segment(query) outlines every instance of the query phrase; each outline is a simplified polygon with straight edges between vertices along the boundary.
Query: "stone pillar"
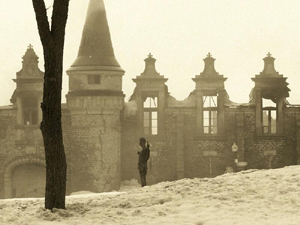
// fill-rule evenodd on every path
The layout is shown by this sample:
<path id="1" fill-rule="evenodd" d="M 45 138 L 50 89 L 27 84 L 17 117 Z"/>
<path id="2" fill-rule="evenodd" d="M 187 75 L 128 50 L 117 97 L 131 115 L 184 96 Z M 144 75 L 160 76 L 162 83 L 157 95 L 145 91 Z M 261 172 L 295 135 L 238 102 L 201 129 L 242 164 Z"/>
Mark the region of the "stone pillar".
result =
<path id="1" fill-rule="evenodd" d="M 238 147 L 237 156 L 238 161 L 240 162 L 244 162 L 245 158 L 244 157 L 244 149 L 245 151 L 244 144 L 245 146 L 244 139 L 245 138 L 244 131 L 244 116 L 243 112 L 237 112 L 236 115 L 236 128 L 237 126 L 236 133 L 236 143 Z"/>
<path id="2" fill-rule="evenodd" d="M 11 173 L 5 173 L 4 176 L 4 185 L 3 183 L 4 188 L 3 186 L 4 192 L 4 197 L 5 199 L 14 197 L 12 195 L 12 180 Z"/>
<path id="3" fill-rule="evenodd" d="M 165 134 L 165 112 L 164 114 L 165 106 L 165 95 L 164 90 L 163 90 L 159 92 L 158 101 L 158 135 L 162 135 Z"/>
<path id="4" fill-rule="evenodd" d="M 300 165 L 300 114 L 296 114 L 297 131 L 296 136 L 296 142 L 297 158 L 297 165 Z"/>
<path id="5" fill-rule="evenodd" d="M 226 94 L 226 92 L 227 91 L 223 90 L 219 92 L 218 101 L 218 134 L 224 134 L 225 132 L 225 110 L 224 106 Z"/>
<path id="6" fill-rule="evenodd" d="M 143 101 L 142 96 L 140 91 L 138 91 L 136 95 L 136 98 L 137 110 L 138 108 L 137 113 L 137 135 L 138 137 L 142 135 L 144 133 L 143 126 L 144 128 L 143 113 Z"/>
<path id="7" fill-rule="evenodd" d="M 41 97 L 38 97 L 37 102 L 38 116 L 38 124 L 40 124 L 42 120 L 42 113 L 41 104 L 43 100 L 42 97 L 43 99 L 42 95 Z"/>
<path id="8" fill-rule="evenodd" d="M 255 89 L 256 106 L 256 135 L 262 135 L 262 102 L 261 89 L 259 88 L 255 88 L 256 90 Z"/>
<path id="9" fill-rule="evenodd" d="M 209 175 L 209 177 L 214 177 L 215 175 L 215 167 L 214 163 L 215 159 L 218 155 L 219 154 L 215 151 L 210 151 L 211 150 L 207 151 L 204 151 L 203 154 L 205 161 L 206 164 L 208 161 L 208 171 L 207 171 Z"/>
<path id="10" fill-rule="evenodd" d="M 22 125 L 24 124 L 23 119 L 23 115 L 22 117 L 23 111 L 22 106 L 22 102 L 20 97 L 17 97 L 17 124 L 22 124 Z"/>
<path id="11" fill-rule="evenodd" d="M 284 114 L 283 110 L 284 106 L 284 97 L 280 97 L 277 102 L 277 125 L 276 123 L 277 127 L 277 134 L 283 134 L 284 132 L 284 128 L 283 124 Z"/>
<path id="12" fill-rule="evenodd" d="M 202 135 L 203 133 L 203 99 L 202 92 L 198 91 L 197 90 L 196 97 L 196 134 L 198 135 Z"/>
<path id="13" fill-rule="evenodd" d="M 277 154 L 277 151 L 275 150 L 270 150 L 268 151 L 264 151 L 264 153 L 263 153 L 266 158 L 267 163 L 266 167 L 267 165 L 267 169 L 272 169 L 272 163 L 274 158 Z"/>
<path id="14" fill-rule="evenodd" d="M 176 139 L 177 165 L 177 179 L 181 179 L 184 178 L 184 115 L 177 115 L 176 126 Z"/>

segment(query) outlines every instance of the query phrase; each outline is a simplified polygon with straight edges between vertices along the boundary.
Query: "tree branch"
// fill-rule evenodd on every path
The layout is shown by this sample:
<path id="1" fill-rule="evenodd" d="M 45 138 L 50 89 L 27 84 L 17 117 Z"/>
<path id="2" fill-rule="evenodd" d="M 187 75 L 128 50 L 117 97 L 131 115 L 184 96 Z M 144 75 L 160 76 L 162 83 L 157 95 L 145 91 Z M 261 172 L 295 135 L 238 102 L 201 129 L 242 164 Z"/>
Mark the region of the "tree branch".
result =
<path id="1" fill-rule="evenodd" d="M 53 36 L 55 42 L 57 43 L 61 43 L 63 45 L 58 47 L 62 48 L 63 47 L 65 34 L 65 30 L 68 14 L 69 0 L 58 0 L 60 1 L 55 0 L 53 6 L 52 19 L 51 30 L 52 38 Z M 59 49 L 62 51 L 63 51 L 63 49 Z"/>
<path id="2" fill-rule="evenodd" d="M 41 41 L 44 48 L 50 44 L 52 38 L 51 37 L 50 28 L 47 15 L 46 8 L 44 1 L 45 0 L 32 0 L 34 9 L 36 15 L 36 19 L 38 27 L 38 29 Z"/>
<path id="3" fill-rule="evenodd" d="M 52 2 L 50 6 L 46 8 L 46 10 L 50 9 L 53 5 L 53 1 L 55 0 L 52 0 Z"/>

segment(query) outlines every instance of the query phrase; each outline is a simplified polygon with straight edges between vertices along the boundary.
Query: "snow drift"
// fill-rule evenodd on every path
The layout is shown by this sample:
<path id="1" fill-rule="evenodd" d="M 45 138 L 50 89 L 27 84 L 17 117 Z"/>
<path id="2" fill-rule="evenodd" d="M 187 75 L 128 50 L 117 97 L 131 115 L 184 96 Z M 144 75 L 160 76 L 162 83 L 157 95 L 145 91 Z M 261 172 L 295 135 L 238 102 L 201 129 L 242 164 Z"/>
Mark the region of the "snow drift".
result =
<path id="1" fill-rule="evenodd" d="M 67 197 L 67 210 L 62 210 L 55 209 L 53 213 L 48 210 L 43 209 L 44 199 L 16 199 L 0 200 L 0 224 L 40 225 L 77 224 L 119 224 L 127 225 L 148 224 L 163 224 L 167 225 L 176 224 L 182 225 L 186 224 L 197 225 L 231 225 L 235 224 L 246 225 L 300 225 L 300 166 L 291 166 L 280 169 L 270 170 L 249 170 L 238 173 L 225 174 L 212 179 L 206 178 L 184 179 L 173 182 L 163 182 L 156 185 L 141 188 L 136 186 L 136 182 L 128 182 L 134 184 L 134 188 L 127 188 L 128 192 L 114 192 L 98 194 L 91 193 L 71 196 Z"/>

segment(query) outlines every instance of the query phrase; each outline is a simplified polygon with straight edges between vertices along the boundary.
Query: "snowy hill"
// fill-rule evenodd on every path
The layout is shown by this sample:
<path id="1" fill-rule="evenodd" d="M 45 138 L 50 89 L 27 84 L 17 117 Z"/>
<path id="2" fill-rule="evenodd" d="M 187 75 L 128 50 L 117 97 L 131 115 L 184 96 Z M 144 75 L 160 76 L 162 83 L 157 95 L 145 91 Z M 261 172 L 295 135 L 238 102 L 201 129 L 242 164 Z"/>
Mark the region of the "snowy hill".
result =
<path id="1" fill-rule="evenodd" d="M 224 175 L 211 179 L 185 179 L 174 182 L 165 182 L 143 188 L 133 187 L 127 192 L 114 192 L 98 194 L 87 194 L 75 195 L 67 197 L 67 210 L 57 210 L 53 213 L 43 209 L 44 199 L 22 199 L 0 200 L 0 224 L 41 225 L 76 224 L 80 225 L 93 224 L 105 225 L 109 224 L 128 225 L 146 224 L 185 225 L 231 225 L 235 224 L 244 225 L 300 225 L 300 166 L 291 166 L 280 169 L 272 170 L 249 170 L 238 173 Z"/>

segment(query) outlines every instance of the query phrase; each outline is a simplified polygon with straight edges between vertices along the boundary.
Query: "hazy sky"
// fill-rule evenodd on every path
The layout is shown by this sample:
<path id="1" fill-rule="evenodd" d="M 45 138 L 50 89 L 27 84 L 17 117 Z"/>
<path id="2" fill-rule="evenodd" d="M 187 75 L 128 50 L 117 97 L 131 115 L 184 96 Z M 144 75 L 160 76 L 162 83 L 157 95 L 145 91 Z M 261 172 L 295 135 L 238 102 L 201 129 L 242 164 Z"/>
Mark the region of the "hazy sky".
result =
<path id="1" fill-rule="evenodd" d="M 180 100 L 186 98 L 195 87 L 195 83 L 191 79 L 202 72 L 204 67 L 203 60 L 209 51 L 215 59 L 215 67 L 218 72 L 228 78 L 224 84 L 231 100 L 238 102 L 248 102 L 250 92 L 255 83 L 250 79 L 263 70 L 263 59 L 269 51 L 275 59 L 275 69 L 286 77 L 291 91 L 289 101 L 295 104 L 300 104 L 300 80 L 298 72 L 300 68 L 300 0 L 294 0 L 178 0 L 105 0 L 106 9 L 115 55 L 121 66 L 126 71 L 123 80 L 123 90 L 126 95 L 126 101 L 132 93 L 136 84 L 131 80 L 144 71 L 144 59 L 151 52 L 156 60 L 156 68 L 159 73 L 169 79 L 167 83 L 170 94 Z M 0 27 L 1 32 L 0 39 L 0 84 L 1 92 L 0 105 L 7 105 L 15 88 L 15 84 L 12 80 L 21 68 L 22 57 L 30 43 L 40 58 L 39 68 L 44 71 L 43 54 L 37 30 L 36 22 L 31 0 L 1 0 Z M 68 69 L 76 58 L 88 4 L 88 0 L 71 0 L 67 26 L 64 62 L 64 71 Z M 63 96 L 68 92 L 68 77 L 65 73 L 63 79 Z M 51 5 L 51 0 L 46 0 L 47 4 Z"/>

